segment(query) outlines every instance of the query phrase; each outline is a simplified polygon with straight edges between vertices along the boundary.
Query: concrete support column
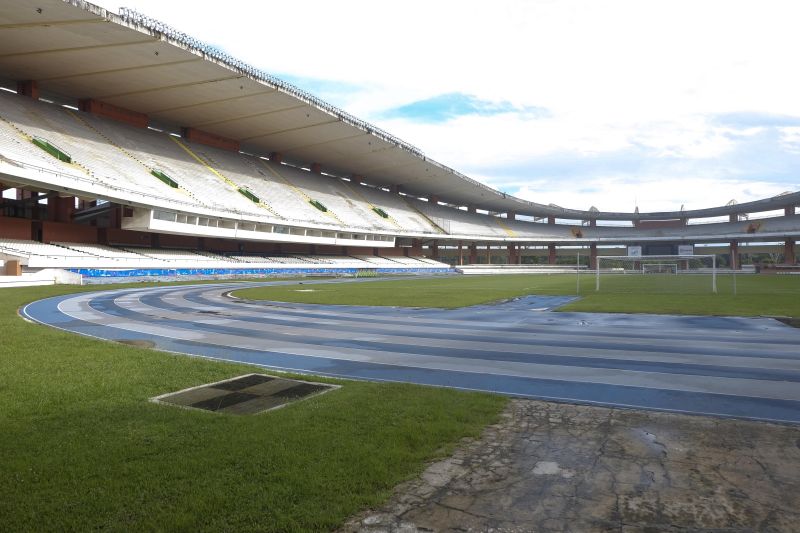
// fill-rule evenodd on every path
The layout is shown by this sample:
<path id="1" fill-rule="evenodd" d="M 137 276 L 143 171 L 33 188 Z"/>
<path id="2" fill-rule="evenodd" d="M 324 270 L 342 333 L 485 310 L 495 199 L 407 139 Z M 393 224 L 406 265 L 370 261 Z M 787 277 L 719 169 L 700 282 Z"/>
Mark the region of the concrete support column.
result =
<path id="1" fill-rule="evenodd" d="M 511 244 L 507 246 L 508 256 L 508 265 L 516 265 L 521 263 L 520 258 L 521 258 L 520 253 L 520 245 Z"/>
<path id="2" fill-rule="evenodd" d="M 556 248 L 555 244 L 551 244 L 549 245 L 548 246 L 548 264 L 552 265 L 556 264 Z"/>
<path id="3" fill-rule="evenodd" d="M 321 174 L 321 164 L 316 162 L 311 164 L 310 171 L 313 173 L 317 174 Z"/>
<path id="4" fill-rule="evenodd" d="M 412 242 L 411 250 L 411 254 L 417 256 L 421 256 L 422 254 L 422 246 L 421 242 L 417 239 L 413 239 Z"/>
<path id="5" fill-rule="evenodd" d="M 786 264 L 793 265 L 797 263 L 796 259 L 795 246 L 795 242 L 793 238 L 785 239 L 784 248 L 784 263 Z"/>
<path id="6" fill-rule="evenodd" d="M 733 223 L 738 222 L 738 214 L 730 214 L 729 217 L 729 222 Z"/>
<path id="7" fill-rule="evenodd" d="M 438 260 L 439 256 L 438 243 L 439 242 L 435 240 L 431 242 L 430 246 L 431 258 L 435 260 Z"/>
<path id="8" fill-rule="evenodd" d="M 590 219 L 589 224 L 590 227 L 596 227 L 597 225 L 597 219 Z"/>
<path id="9" fill-rule="evenodd" d="M 549 224 L 555 224 L 555 216 L 551 216 L 553 215 L 547 217 L 548 223 Z"/>
<path id="10" fill-rule="evenodd" d="M 269 161 L 280 164 L 283 160 L 283 154 L 279 152 L 271 152 L 268 157 Z"/>
<path id="11" fill-rule="evenodd" d="M 38 100 L 39 98 L 39 91 L 37 82 L 34 80 L 26 80 L 22 81 L 17 81 L 17 94 L 25 96 Z"/>
<path id="12" fill-rule="evenodd" d="M 470 264 L 477 264 L 478 260 L 477 244 L 473 243 L 468 246 L 469 253 L 468 262 Z"/>
<path id="13" fill-rule="evenodd" d="M 428 197 L 428 201 L 432 204 L 437 204 L 439 201 L 439 197 L 436 195 L 431 195 Z"/>
<path id="14" fill-rule="evenodd" d="M 121 229 L 122 211 L 123 207 L 115 203 L 112 207 L 109 213 L 109 227 L 117 229 Z"/>
<path id="15" fill-rule="evenodd" d="M 486 247 L 486 260 L 487 264 L 491 264 L 491 245 L 487 244 Z"/>
<path id="16" fill-rule="evenodd" d="M 75 208 L 75 201 L 74 197 L 67 197 L 63 198 L 59 197 L 51 197 L 47 199 L 48 205 L 48 218 L 53 221 L 62 222 L 71 222 Z"/>
<path id="17" fill-rule="evenodd" d="M 352 175 L 351 176 L 351 182 L 355 184 L 359 184 L 364 181 L 364 175 L 354 174 Z"/>
<path id="18" fill-rule="evenodd" d="M 400 190 L 400 189 L 399 185 L 394 184 L 389 186 L 389 191 L 394 194 L 399 194 Z"/>
<path id="19" fill-rule="evenodd" d="M 596 269 L 597 267 L 597 245 L 596 243 L 592 243 L 591 245 L 590 243 L 590 261 L 589 268 L 592 269 Z"/>
<path id="20" fill-rule="evenodd" d="M 785 217 L 786 216 L 790 216 L 795 214 L 795 210 L 796 206 L 786 206 L 784 210 Z"/>
<path id="21" fill-rule="evenodd" d="M 731 241 L 729 244 L 730 264 L 730 267 L 737 270 L 741 268 L 740 263 L 738 248 L 738 241 Z"/>
<path id="22" fill-rule="evenodd" d="M 507 213 L 507 219 L 510 220 L 516 220 L 516 214 L 514 211 L 510 211 L 508 212 Z"/>
<path id="23" fill-rule="evenodd" d="M 31 199 L 31 218 L 35 220 L 40 220 L 41 216 L 39 202 L 39 192 L 23 191 L 22 194 L 22 199 Z M 18 193 L 18 199 L 19 197 L 19 191 Z"/>
<path id="24" fill-rule="evenodd" d="M 462 242 L 460 241 L 459 240 L 458 245 L 459 265 L 461 266 L 464 264 L 463 259 L 464 261 Z"/>

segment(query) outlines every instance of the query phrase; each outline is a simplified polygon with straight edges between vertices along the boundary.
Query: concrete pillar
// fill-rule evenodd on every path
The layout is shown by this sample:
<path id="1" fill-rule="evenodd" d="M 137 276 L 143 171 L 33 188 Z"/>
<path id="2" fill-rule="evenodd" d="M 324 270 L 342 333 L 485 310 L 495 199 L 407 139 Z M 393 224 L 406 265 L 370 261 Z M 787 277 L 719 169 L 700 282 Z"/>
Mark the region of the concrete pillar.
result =
<path id="1" fill-rule="evenodd" d="M 269 161 L 280 164 L 283 160 L 283 154 L 279 152 L 271 152 L 268 157 Z"/>
<path id="2" fill-rule="evenodd" d="M 491 245 L 487 244 L 486 247 L 486 262 L 487 264 L 491 264 Z"/>
<path id="3" fill-rule="evenodd" d="M 786 206 L 784 210 L 785 216 L 790 216 L 795 214 L 795 210 L 796 206 Z"/>
<path id="4" fill-rule="evenodd" d="M 422 254 L 422 246 L 421 242 L 417 239 L 412 239 L 411 254 L 412 255 L 417 256 L 421 256 Z"/>
<path id="5" fill-rule="evenodd" d="M 31 217 L 32 219 L 36 220 L 40 219 L 39 199 L 39 193 L 25 190 L 21 189 L 17 189 L 17 200 L 26 200 L 31 199 L 30 207 Z"/>
<path id="6" fill-rule="evenodd" d="M 470 264 L 477 264 L 478 260 L 477 244 L 473 243 L 468 246 L 469 253 L 468 262 Z"/>
<path id="7" fill-rule="evenodd" d="M 34 80 L 26 80 L 22 81 L 17 81 L 17 93 L 21 95 L 26 96 L 38 100 L 39 98 L 39 91 L 37 82 Z"/>
<path id="8" fill-rule="evenodd" d="M 356 174 L 352 174 L 350 178 L 352 183 L 359 184 L 364 181 L 364 176 L 362 175 Z"/>
<path id="9" fill-rule="evenodd" d="M 796 264 L 795 242 L 793 238 L 785 239 L 784 248 L 784 263 L 787 264 L 792 265 Z"/>
<path id="10" fill-rule="evenodd" d="M 141 128 L 147 128 L 149 124 L 149 118 L 147 114 L 131 110 L 96 100 L 92 99 L 81 99 L 79 102 L 79 107 L 82 111 L 132 125 Z"/>
<path id="11" fill-rule="evenodd" d="M 428 197 L 428 201 L 432 204 L 437 204 L 439 201 L 439 197 L 436 195 L 431 195 Z"/>
<path id="12" fill-rule="evenodd" d="M 555 224 L 555 216 L 551 216 L 553 215 L 547 217 L 548 221 L 548 224 Z"/>
<path id="13" fill-rule="evenodd" d="M 462 242 L 460 241 L 458 242 L 458 246 L 459 264 L 460 266 L 464 264 L 463 259 L 464 259 L 463 255 L 463 251 Z"/>
<path id="14" fill-rule="evenodd" d="M 109 213 L 110 220 L 109 223 L 109 227 L 117 229 L 121 229 L 122 213 L 122 206 L 114 204 Z"/>
<path id="15" fill-rule="evenodd" d="M 239 141 L 234 139 L 225 137 L 198 129 L 193 127 L 181 127 L 181 136 L 185 139 L 192 142 L 214 147 L 238 153 L 241 147 Z"/>
<path id="16" fill-rule="evenodd" d="M 75 208 L 75 198 L 70 196 L 65 198 L 57 197 L 52 197 L 48 198 L 48 216 L 49 220 L 60 222 L 71 222 Z"/>
<path id="17" fill-rule="evenodd" d="M 589 224 L 590 227 L 596 227 L 597 225 L 597 219 L 590 219 Z"/>
<path id="18" fill-rule="evenodd" d="M 741 268 L 740 263 L 738 248 L 738 241 L 731 241 L 729 244 L 730 264 L 730 267 L 737 270 Z"/>
<path id="19" fill-rule="evenodd" d="M 311 164 L 310 171 L 313 173 L 317 174 L 321 174 L 321 164 L 316 162 Z"/>
<path id="20" fill-rule="evenodd" d="M 468 205 L 467 208 L 468 213 L 476 214 L 476 206 L 474 205 Z"/>
<path id="21" fill-rule="evenodd" d="M 510 211 L 508 212 L 507 213 L 507 219 L 510 220 L 516 220 L 516 214 L 514 211 Z"/>
<path id="22" fill-rule="evenodd" d="M 389 186 L 389 191 L 394 194 L 399 194 L 400 190 L 400 189 L 399 185 L 394 184 Z"/>
<path id="23" fill-rule="evenodd" d="M 434 240 L 430 245 L 431 257 L 432 259 L 437 260 L 438 260 L 439 256 L 438 245 L 438 241 Z"/>
<path id="24" fill-rule="evenodd" d="M 590 258 L 589 269 L 597 269 L 597 243 L 590 243 Z"/>
<path id="25" fill-rule="evenodd" d="M 548 264 L 552 265 L 556 264 L 556 248 L 555 244 L 551 244 L 549 245 L 548 246 Z"/>
<path id="26" fill-rule="evenodd" d="M 729 222 L 733 223 L 738 222 L 738 214 L 730 214 L 729 217 Z"/>
<path id="27" fill-rule="evenodd" d="M 519 264 L 519 260 L 520 256 L 519 253 L 518 246 L 510 243 L 507 247 L 508 255 L 508 265 L 514 265 Z"/>

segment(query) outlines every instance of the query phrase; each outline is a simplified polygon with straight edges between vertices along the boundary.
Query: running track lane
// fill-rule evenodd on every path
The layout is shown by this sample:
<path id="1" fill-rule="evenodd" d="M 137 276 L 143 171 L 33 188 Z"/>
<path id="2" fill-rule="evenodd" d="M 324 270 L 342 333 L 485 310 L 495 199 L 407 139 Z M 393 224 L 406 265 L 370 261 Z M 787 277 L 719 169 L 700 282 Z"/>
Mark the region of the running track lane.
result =
<path id="1" fill-rule="evenodd" d="M 32 320 L 75 333 L 116 341 L 151 340 L 158 349 L 282 370 L 356 379 L 407 382 L 570 402 L 651 409 L 795 423 L 800 423 L 800 331 L 770 319 L 549 312 L 572 298 L 531 296 L 504 303 L 449 310 L 383 307 L 333 306 L 269 302 L 246 302 L 226 296 L 234 288 L 297 282 L 198 285 L 116 290 L 57 297 L 35 302 L 23 308 L 23 314 Z M 305 281 L 301 290 L 311 290 L 318 282 Z"/>

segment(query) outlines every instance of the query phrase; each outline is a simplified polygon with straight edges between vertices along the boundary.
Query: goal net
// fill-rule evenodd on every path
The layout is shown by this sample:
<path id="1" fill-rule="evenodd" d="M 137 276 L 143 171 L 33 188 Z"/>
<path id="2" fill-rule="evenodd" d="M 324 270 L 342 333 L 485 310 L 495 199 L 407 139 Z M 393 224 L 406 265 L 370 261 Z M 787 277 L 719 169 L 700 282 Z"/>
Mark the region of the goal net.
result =
<path id="1" fill-rule="evenodd" d="M 678 263 L 646 263 L 646 262 L 641 265 L 643 274 L 677 274 L 678 270 Z"/>
<path id="2" fill-rule="evenodd" d="M 717 293 L 717 274 L 716 255 L 694 255 L 690 256 L 666 255 L 658 256 L 598 256 L 595 272 L 596 280 L 596 291 L 611 292 L 625 292 L 685 294 Z"/>

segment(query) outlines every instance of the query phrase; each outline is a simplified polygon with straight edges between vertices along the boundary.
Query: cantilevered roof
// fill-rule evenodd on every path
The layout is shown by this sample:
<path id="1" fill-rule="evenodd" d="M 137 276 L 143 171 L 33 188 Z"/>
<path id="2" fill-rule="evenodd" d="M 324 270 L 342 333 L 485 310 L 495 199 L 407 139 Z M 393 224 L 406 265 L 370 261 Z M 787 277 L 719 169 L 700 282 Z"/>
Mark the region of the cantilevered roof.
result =
<path id="1" fill-rule="evenodd" d="M 243 149 L 258 154 L 281 152 L 285 160 L 300 165 L 320 164 L 325 172 L 341 176 L 362 175 L 368 183 L 380 186 L 398 185 L 401 191 L 416 196 L 436 196 L 453 205 L 472 205 L 484 210 L 561 218 L 621 220 L 716 216 L 762 208 L 769 209 L 800 203 L 800 193 L 749 204 L 691 211 L 641 214 L 593 212 L 529 202 L 503 194 L 426 157 L 419 149 L 322 101 L 309 94 L 141 14 L 125 9 L 118 15 L 86 2 L 75 0 L 4 0 L 0 5 L 0 77 L 9 80 L 36 80 L 41 92 L 68 101 L 91 98 L 150 115 L 157 123 L 195 128 L 239 141 Z"/>

